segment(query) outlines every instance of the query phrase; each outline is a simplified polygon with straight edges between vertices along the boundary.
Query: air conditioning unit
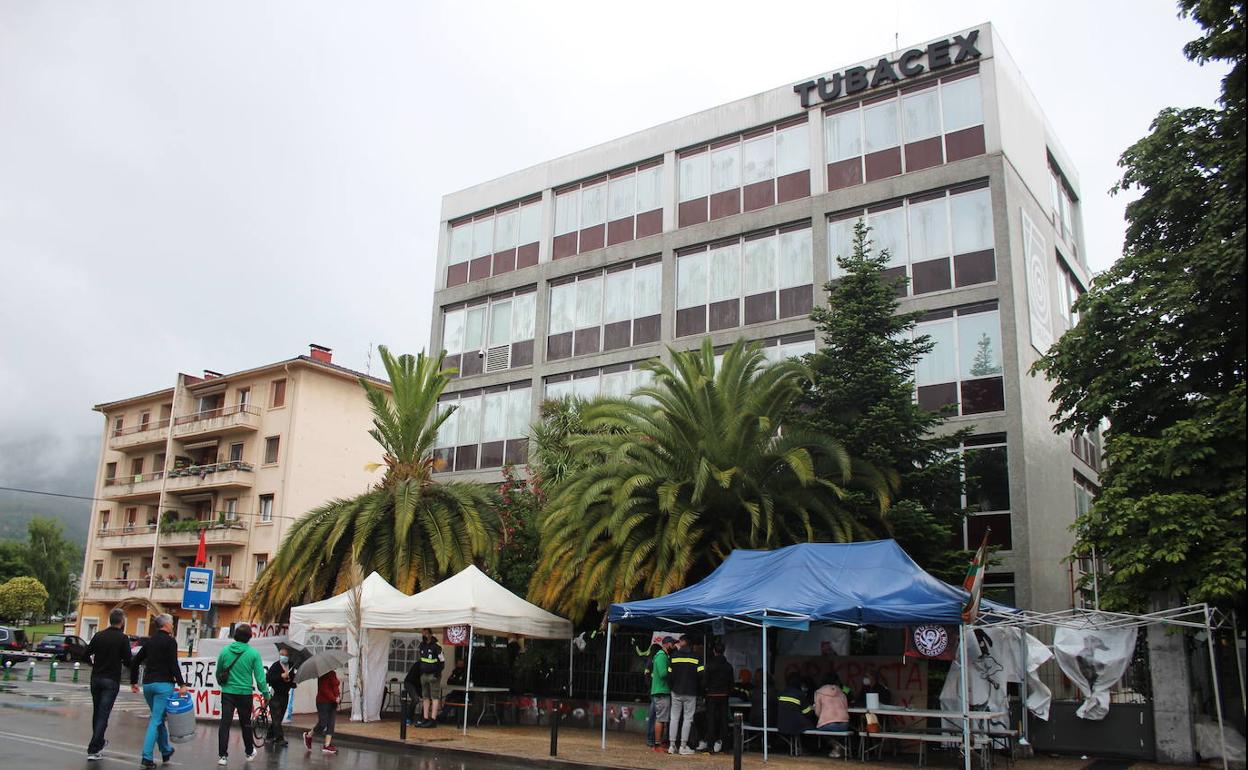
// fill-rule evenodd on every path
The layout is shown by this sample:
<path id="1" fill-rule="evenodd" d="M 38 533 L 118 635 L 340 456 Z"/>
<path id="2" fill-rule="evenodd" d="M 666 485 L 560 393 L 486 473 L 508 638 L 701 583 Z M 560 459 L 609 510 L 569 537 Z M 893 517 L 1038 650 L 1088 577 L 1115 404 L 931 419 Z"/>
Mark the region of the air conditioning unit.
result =
<path id="1" fill-rule="evenodd" d="M 485 372 L 501 371 L 510 368 L 510 354 L 511 346 L 508 344 L 488 348 L 486 353 Z"/>

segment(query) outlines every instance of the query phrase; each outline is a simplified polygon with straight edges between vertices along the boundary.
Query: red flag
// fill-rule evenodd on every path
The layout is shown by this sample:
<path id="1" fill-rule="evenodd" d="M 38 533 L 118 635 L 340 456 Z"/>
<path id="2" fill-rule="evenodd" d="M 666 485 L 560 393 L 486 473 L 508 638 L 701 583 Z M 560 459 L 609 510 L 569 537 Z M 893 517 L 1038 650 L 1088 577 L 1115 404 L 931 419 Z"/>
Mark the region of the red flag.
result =
<path id="1" fill-rule="evenodd" d="M 194 563 L 195 567 L 202 567 L 206 566 L 207 559 L 206 552 L 206 530 L 202 528 L 199 531 L 199 540 Z"/>
<path id="2" fill-rule="evenodd" d="M 982 596 L 983 578 L 988 556 L 989 537 L 991 529 L 986 527 L 981 544 L 968 568 L 963 587 L 969 595 L 962 609 L 962 619 L 964 623 L 973 623 L 978 616 L 980 600 Z"/>

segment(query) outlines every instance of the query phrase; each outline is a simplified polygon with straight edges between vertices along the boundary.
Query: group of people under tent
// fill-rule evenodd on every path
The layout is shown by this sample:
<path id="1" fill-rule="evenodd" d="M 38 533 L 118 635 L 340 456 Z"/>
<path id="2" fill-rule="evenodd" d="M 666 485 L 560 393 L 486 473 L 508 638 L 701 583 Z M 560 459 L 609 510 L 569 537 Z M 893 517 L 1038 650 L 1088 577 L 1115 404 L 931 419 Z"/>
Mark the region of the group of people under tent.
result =
<path id="1" fill-rule="evenodd" d="M 421 635 L 421 641 L 417 648 L 417 659 L 405 676 L 403 686 L 408 696 L 407 710 L 402 716 L 409 726 L 420 728 L 436 728 L 440 721 L 448 721 L 454 714 L 454 708 L 465 707 L 471 702 L 471 693 L 464 690 L 462 703 L 448 703 L 445 699 L 445 690 L 468 686 L 466 658 L 458 657 L 443 686 L 442 675 L 445 668 L 445 655 L 432 629 L 424 628 Z M 507 641 L 508 670 L 514 670 L 516 660 L 521 651 L 519 637 L 513 636 Z M 418 706 L 420 716 L 415 715 Z"/>
<path id="2" fill-rule="evenodd" d="M 763 670 L 741 669 L 737 678 L 720 642 L 714 642 L 704 659 L 702 646 L 684 635 L 664 637 L 650 646 L 645 672 L 650 683 L 651 705 L 647 719 L 646 742 L 653 751 L 673 754 L 720 753 L 728 746 L 730 701 L 750 703 L 745 725 L 763 726 Z M 864 707 L 869 693 L 877 695 L 881 704 L 891 703 L 891 691 L 876 673 L 864 675 L 857 691 L 842 681 L 833 670 L 822 671 L 816 661 L 808 661 L 801 667 L 791 663 L 784 675 L 783 687 L 778 688 L 767 676 L 767 723 L 788 740 L 793 754 L 801 754 L 804 732 L 812 728 L 833 733 L 851 730 L 850 706 Z M 834 746 L 829 756 L 841 757 L 841 747 Z"/>

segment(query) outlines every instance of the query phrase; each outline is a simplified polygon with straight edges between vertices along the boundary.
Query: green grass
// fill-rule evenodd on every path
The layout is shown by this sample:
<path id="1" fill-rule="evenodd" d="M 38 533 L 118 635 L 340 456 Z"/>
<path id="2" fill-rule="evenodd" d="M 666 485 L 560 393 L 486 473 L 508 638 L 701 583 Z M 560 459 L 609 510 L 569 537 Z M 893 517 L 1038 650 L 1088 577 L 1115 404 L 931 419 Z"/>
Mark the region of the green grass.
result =
<path id="1" fill-rule="evenodd" d="M 58 622 L 53 624 L 49 624 L 28 626 L 24 627 L 27 639 L 31 644 L 37 644 L 46 634 L 61 633 L 64 625 Z"/>

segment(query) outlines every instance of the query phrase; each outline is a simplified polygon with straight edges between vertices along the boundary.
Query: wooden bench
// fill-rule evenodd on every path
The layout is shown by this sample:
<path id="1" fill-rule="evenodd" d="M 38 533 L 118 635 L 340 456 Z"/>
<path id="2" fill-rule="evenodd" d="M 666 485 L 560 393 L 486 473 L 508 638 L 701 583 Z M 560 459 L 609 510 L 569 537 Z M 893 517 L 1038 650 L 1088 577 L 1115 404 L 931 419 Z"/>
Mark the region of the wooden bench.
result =
<path id="1" fill-rule="evenodd" d="M 914 741 L 919 743 L 919 759 L 918 766 L 923 768 L 926 764 L 926 748 L 928 743 L 955 744 L 961 745 L 963 738 L 962 733 L 940 732 L 875 732 L 859 731 L 857 734 L 860 739 L 860 759 L 865 761 L 868 750 L 868 739 L 875 738 L 880 740 L 880 748 L 882 749 L 884 740 Z M 972 736 L 973 746 L 983 749 L 990 749 L 991 743 L 979 733 Z M 991 765 L 986 756 L 984 762 L 985 769 Z"/>

